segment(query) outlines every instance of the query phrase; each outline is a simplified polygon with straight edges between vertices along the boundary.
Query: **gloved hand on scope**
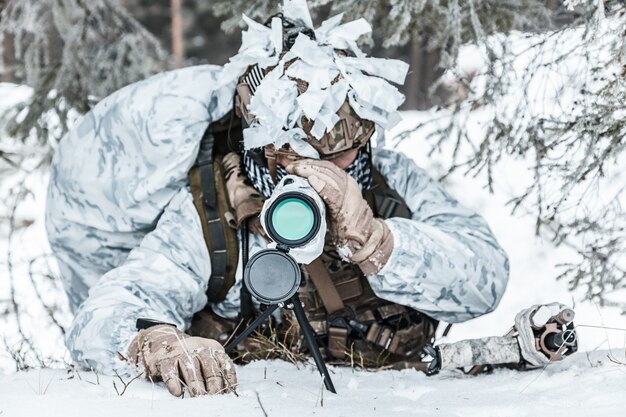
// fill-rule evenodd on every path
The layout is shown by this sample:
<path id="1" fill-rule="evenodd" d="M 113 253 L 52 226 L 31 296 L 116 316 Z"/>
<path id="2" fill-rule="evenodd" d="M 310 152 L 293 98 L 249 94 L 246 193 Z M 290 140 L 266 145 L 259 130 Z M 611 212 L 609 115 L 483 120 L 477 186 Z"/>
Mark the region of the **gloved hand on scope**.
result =
<path id="1" fill-rule="evenodd" d="M 234 364 L 225 352 L 221 344 L 215 340 L 197 337 L 192 337 L 182 332 L 172 325 L 158 325 L 140 331 L 130 345 L 128 351 L 129 360 L 136 365 L 142 364 L 145 373 L 145 377 L 154 381 L 162 380 L 171 394 L 177 396 L 182 396 L 184 386 L 190 392 L 191 396 L 232 392 L 237 382 Z"/>
<path id="2" fill-rule="evenodd" d="M 308 159 L 303 159 L 291 163 L 285 169 L 290 173 L 306 178 L 310 184 L 323 199 L 327 206 L 327 210 L 330 218 L 329 227 L 334 242 L 340 255 L 351 262 L 357 264 L 366 275 L 373 275 L 379 272 L 389 259 L 393 248 L 393 237 L 387 225 L 382 219 L 374 218 L 372 211 L 363 197 L 358 183 L 343 170 L 331 162 L 327 161 Z"/>

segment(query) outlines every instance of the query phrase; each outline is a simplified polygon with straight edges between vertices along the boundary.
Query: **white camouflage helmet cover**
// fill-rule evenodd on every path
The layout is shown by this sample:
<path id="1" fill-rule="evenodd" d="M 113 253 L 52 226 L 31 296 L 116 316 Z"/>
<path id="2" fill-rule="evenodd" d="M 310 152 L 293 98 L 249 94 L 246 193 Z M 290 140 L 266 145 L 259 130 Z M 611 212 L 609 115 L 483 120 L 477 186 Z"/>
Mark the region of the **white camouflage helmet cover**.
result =
<path id="1" fill-rule="evenodd" d="M 242 44 L 239 51 L 225 67 L 220 80 L 220 84 L 235 82 L 249 67 L 256 65 L 260 68 L 269 70 L 255 90 L 247 109 L 256 121 L 244 130 L 244 149 L 250 149 L 273 145 L 277 149 L 287 144 L 300 155 L 316 159 L 320 157 L 319 153 L 306 139 L 319 140 L 334 128 L 339 119 L 337 113 L 347 99 L 352 110 L 362 119 L 371 121 L 378 127 L 385 129 L 393 126 L 400 120 L 397 110 L 404 100 L 404 95 L 390 83 L 403 84 L 409 65 L 399 60 L 367 57 L 356 44 L 359 37 L 371 32 L 371 26 L 364 18 L 342 24 L 342 13 L 323 22 L 320 27 L 315 29 L 305 0 L 286 0 L 282 7 L 283 17 L 300 22 L 315 32 L 315 40 L 300 32 L 289 51 L 283 53 L 283 32 L 282 21 L 278 16 L 272 19 L 270 27 L 258 23 L 244 15 L 243 19 L 249 27 L 242 34 Z M 308 136 L 301 123 L 304 117 L 314 122 Z M 306 91 L 299 95 L 297 80 L 304 80 L 308 85 Z M 339 51 L 349 51 L 353 56 L 346 56 Z"/>

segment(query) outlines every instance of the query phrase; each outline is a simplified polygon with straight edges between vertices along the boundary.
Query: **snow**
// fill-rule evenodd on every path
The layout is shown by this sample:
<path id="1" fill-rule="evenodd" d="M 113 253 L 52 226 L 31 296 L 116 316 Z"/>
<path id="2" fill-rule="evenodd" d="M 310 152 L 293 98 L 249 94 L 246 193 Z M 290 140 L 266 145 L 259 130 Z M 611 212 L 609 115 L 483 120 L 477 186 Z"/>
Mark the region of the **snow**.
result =
<path id="1" fill-rule="evenodd" d="M 145 415 L 158 416 L 289 416 L 293 415 L 354 416 L 401 416 L 408 415 L 431 416 L 461 416 L 468 417 L 549 415 L 553 417 L 596 416 L 624 416 L 626 381 L 626 366 L 611 362 L 604 350 L 588 355 L 579 352 L 566 363 L 553 364 L 542 371 L 522 373 L 509 370 L 497 370 L 492 375 L 468 377 L 456 372 L 446 372 L 430 378 L 413 370 L 372 372 L 332 367 L 331 372 L 337 391 L 336 395 L 323 390 L 317 371 L 310 365 L 297 367 L 289 363 L 261 361 L 237 368 L 239 379 L 236 396 L 232 394 L 179 400 L 162 388 L 140 379 L 131 382 L 123 395 L 118 397 L 113 381 L 120 392 L 123 386 L 117 378 L 98 376 L 91 373 L 67 374 L 64 370 L 34 370 L 0 378 L 0 415 L 5 416 L 127 416 Z"/>
<path id="2" fill-rule="evenodd" d="M 9 83 L 0 83 L 0 97 L 2 98 L 0 101 L 0 111 L 4 111 L 25 101 L 32 95 L 32 89 L 28 86 Z"/>

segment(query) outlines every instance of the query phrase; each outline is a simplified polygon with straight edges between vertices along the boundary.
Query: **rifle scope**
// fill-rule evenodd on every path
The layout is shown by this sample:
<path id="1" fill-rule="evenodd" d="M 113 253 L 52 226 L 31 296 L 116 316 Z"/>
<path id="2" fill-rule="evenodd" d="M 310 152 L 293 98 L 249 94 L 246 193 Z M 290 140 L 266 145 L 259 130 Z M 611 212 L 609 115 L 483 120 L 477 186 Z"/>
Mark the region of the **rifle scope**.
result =
<path id="1" fill-rule="evenodd" d="M 260 216 L 262 226 L 273 242 L 264 249 L 253 255 L 246 265 L 244 272 L 244 281 L 251 294 L 261 302 L 269 304 L 281 303 L 289 299 L 296 293 L 301 281 L 301 273 L 298 264 L 308 264 L 322 254 L 326 232 L 325 207 L 320 196 L 316 193 L 305 179 L 288 174 L 279 183 L 271 196 L 265 203 Z"/>

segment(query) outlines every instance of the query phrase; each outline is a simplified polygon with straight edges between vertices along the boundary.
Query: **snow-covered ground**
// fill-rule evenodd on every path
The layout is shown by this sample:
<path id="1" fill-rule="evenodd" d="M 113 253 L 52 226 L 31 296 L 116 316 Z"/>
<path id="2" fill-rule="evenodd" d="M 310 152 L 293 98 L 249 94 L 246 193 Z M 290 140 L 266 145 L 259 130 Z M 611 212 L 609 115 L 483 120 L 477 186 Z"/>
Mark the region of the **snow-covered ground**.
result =
<path id="1" fill-rule="evenodd" d="M 354 371 L 348 368 L 330 368 L 337 391 L 336 395 L 324 391 L 316 370 L 311 366 L 296 367 L 290 363 L 261 361 L 236 368 L 240 379 L 236 394 L 179 400 L 162 388 L 143 380 L 132 381 L 121 397 L 117 394 L 124 388 L 119 379 L 86 373 L 68 374 L 63 370 L 36 370 L 0 377 L 0 416 L 91 416 L 211 416 L 342 416 L 414 416 L 513 417 L 548 415 L 554 417 L 623 417 L 626 404 L 626 366 L 610 362 L 606 357 L 607 351 L 597 351 L 589 355 L 580 352 L 566 362 L 551 365 L 544 370 L 522 373 L 502 369 L 489 376 L 468 377 L 456 372 L 447 372 L 430 378 L 414 370 L 370 372 Z"/>

